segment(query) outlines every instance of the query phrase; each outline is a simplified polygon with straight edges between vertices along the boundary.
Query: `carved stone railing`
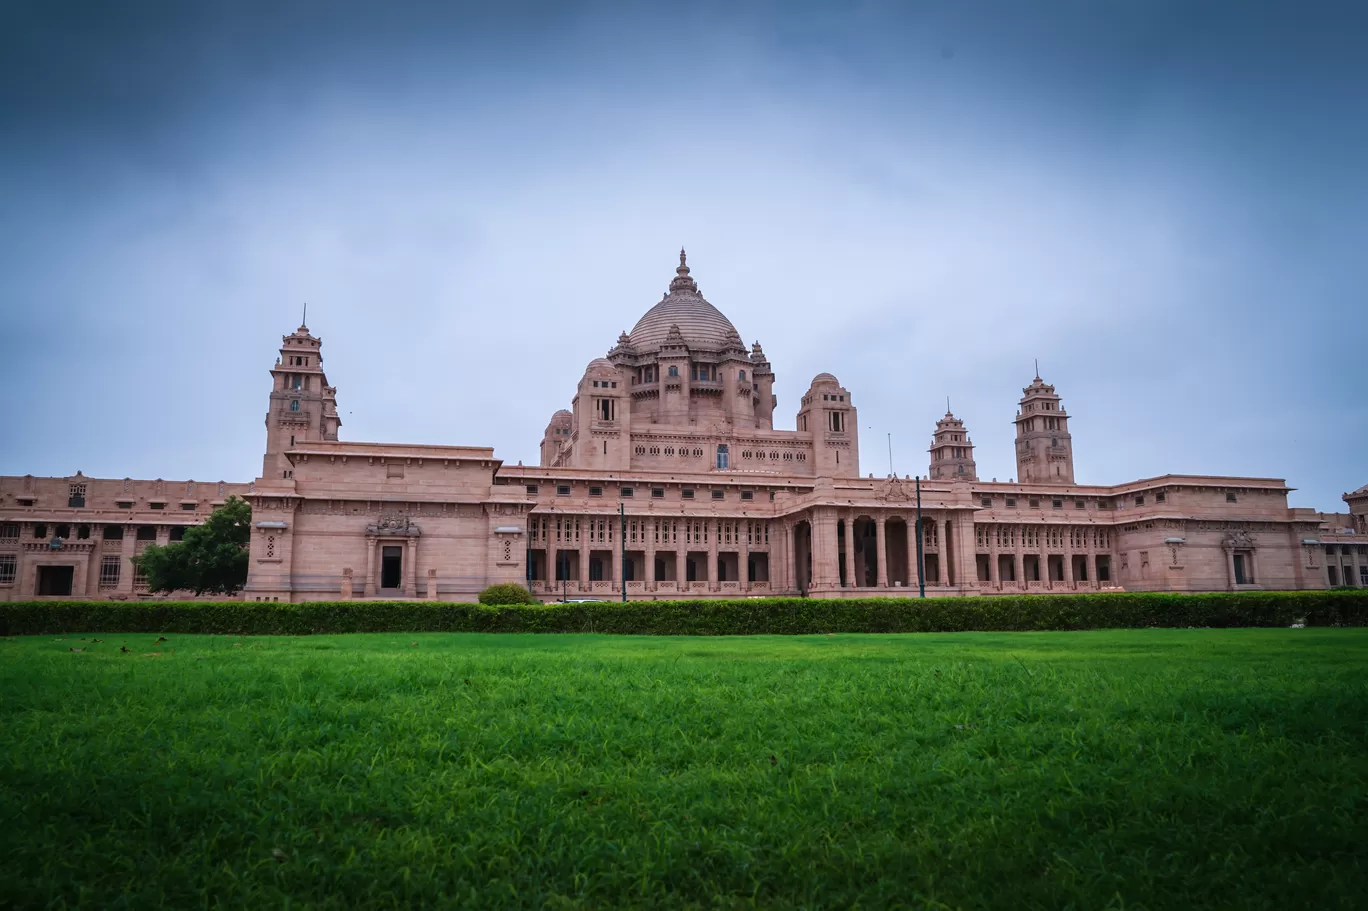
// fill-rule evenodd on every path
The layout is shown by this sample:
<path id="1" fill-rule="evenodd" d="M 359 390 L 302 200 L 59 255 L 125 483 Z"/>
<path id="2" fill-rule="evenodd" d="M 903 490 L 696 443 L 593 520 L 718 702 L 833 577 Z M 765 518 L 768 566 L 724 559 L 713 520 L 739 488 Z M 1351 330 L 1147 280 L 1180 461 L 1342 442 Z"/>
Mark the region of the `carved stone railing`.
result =
<path id="1" fill-rule="evenodd" d="M 770 590 L 770 583 L 767 581 L 757 581 L 750 583 L 751 590 L 757 592 L 766 592 Z"/>
<path id="2" fill-rule="evenodd" d="M 741 588 L 741 583 L 738 581 L 723 581 L 719 583 L 719 590 L 725 592 L 739 592 Z"/>
<path id="3" fill-rule="evenodd" d="M 663 580 L 655 583 L 657 592 L 673 592 L 678 591 L 678 583 L 673 580 Z"/>

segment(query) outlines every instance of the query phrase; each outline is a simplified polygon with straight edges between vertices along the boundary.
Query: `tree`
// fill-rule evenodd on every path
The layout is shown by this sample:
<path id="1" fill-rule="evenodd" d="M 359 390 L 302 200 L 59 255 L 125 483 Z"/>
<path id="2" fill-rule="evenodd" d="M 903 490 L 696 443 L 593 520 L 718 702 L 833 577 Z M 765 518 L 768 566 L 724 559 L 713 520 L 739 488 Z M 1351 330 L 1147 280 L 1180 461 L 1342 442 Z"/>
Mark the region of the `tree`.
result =
<path id="1" fill-rule="evenodd" d="M 248 548 L 250 533 L 251 508 L 247 502 L 236 496 L 230 496 L 224 505 L 215 510 L 203 524 L 187 528 L 182 541 L 163 546 L 151 545 L 133 560 L 145 575 L 151 592 L 165 592 L 192 590 L 197 595 L 208 593 L 234 594 L 245 585 L 249 566 Z"/>

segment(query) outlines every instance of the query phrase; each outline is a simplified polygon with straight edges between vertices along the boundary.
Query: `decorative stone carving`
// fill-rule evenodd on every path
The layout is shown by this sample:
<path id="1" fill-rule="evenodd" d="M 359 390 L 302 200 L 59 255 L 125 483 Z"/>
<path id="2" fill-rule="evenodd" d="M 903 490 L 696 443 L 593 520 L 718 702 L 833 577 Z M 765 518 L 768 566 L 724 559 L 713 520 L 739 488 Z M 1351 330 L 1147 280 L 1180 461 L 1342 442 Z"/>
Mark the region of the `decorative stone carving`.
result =
<path id="1" fill-rule="evenodd" d="M 366 534 L 372 536 L 403 537 L 417 537 L 422 533 L 417 525 L 413 524 L 407 515 L 383 515 L 377 522 L 366 526 Z"/>
<path id="2" fill-rule="evenodd" d="M 895 475 L 875 485 L 875 498 L 890 502 L 908 502 L 914 500 L 914 493 L 908 491 L 908 487 Z"/>
<path id="3" fill-rule="evenodd" d="M 1226 550 L 1247 549 L 1251 549 L 1255 547 L 1255 542 L 1251 535 L 1246 531 L 1238 529 L 1229 532 L 1222 540 L 1222 545 Z"/>

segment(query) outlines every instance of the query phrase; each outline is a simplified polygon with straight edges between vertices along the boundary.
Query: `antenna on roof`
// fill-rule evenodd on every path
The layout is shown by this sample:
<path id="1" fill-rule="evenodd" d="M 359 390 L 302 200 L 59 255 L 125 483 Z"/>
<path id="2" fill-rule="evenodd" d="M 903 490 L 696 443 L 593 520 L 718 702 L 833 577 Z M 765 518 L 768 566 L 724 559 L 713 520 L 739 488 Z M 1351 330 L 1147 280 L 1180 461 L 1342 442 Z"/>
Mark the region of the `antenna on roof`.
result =
<path id="1" fill-rule="evenodd" d="M 947 397 L 947 414 L 951 413 L 950 401 L 950 397 L 948 395 Z"/>
<path id="2" fill-rule="evenodd" d="M 1038 358 L 1035 358 L 1035 374 L 1038 379 L 1039 377 L 1039 373 Z"/>
<path id="3" fill-rule="evenodd" d="M 307 301 L 303 305 L 303 313 L 301 323 L 301 325 L 306 326 L 307 324 Z"/>

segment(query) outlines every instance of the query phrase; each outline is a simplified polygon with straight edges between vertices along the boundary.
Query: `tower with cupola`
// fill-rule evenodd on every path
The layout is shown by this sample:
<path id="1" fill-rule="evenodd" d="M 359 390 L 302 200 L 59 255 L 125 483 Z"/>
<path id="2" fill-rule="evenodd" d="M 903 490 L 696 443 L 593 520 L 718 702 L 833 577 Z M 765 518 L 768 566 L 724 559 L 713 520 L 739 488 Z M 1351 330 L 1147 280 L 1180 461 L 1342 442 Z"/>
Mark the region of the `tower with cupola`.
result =
<path id="1" fill-rule="evenodd" d="M 1068 429 L 1068 417 L 1054 386 L 1047 384 L 1037 375 L 1030 386 L 1024 388 L 1015 419 L 1016 431 L 1016 454 L 1018 481 L 1024 482 L 1070 485 L 1075 483 L 1071 436 Z"/>
<path id="2" fill-rule="evenodd" d="M 263 479 L 290 479 L 294 468 L 285 454 L 302 443 L 323 440 L 337 440 L 341 422 L 337 412 L 335 387 L 329 386 L 322 366 L 321 339 L 312 335 L 306 325 L 302 324 L 293 334 L 283 336 L 278 358 L 271 369 L 272 385 L 266 418 L 267 442 L 262 475 Z"/>
<path id="3" fill-rule="evenodd" d="M 961 420 L 954 416 L 947 404 L 947 411 L 944 417 L 938 420 L 930 449 L 929 479 L 938 480 L 954 480 L 977 481 L 973 451 L 974 447 Z"/>

